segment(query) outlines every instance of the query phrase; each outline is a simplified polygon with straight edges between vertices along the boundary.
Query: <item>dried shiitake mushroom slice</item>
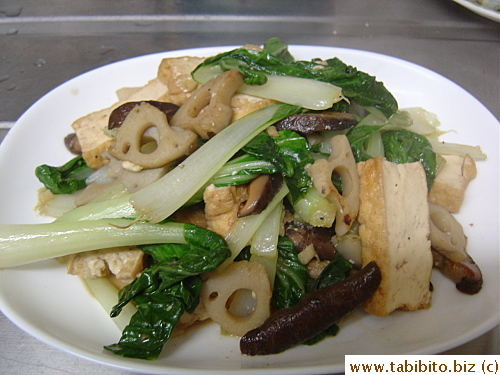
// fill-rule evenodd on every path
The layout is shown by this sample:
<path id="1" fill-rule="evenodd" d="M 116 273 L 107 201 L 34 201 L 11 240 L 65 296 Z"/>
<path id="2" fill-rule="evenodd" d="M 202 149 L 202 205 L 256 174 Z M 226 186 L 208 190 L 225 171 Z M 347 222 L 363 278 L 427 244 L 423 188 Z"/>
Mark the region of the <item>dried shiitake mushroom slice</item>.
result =
<path id="1" fill-rule="evenodd" d="M 151 104 L 144 102 L 135 106 L 131 110 L 116 133 L 115 141 L 108 149 L 109 154 L 122 161 L 127 161 L 145 169 L 159 168 L 179 158 L 189 154 L 195 149 L 196 145 L 197 135 L 190 130 L 178 129 L 170 126 L 166 114 Z"/>

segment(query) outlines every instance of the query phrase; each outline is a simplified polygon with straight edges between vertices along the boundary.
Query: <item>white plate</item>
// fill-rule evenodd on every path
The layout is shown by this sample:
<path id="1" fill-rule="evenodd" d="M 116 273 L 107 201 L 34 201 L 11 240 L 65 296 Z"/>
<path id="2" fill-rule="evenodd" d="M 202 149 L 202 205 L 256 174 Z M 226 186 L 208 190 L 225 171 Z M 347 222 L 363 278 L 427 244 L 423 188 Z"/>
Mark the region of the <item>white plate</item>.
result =
<path id="1" fill-rule="evenodd" d="M 0 271 L 0 307 L 4 314 L 22 329 L 44 342 L 78 356 L 104 364 L 142 373 L 181 374 L 235 372 L 239 374 L 296 374 L 342 372 L 345 354 L 421 354 L 437 353 L 462 344 L 486 332 L 498 324 L 499 300 L 498 174 L 499 170 L 498 147 L 499 123 L 484 106 L 464 90 L 438 74 L 408 62 L 379 54 L 347 49 L 312 46 L 292 46 L 291 50 L 297 59 L 337 57 L 381 79 L 398 99 L 401 107 L 420 106 L 438 114 L 444 130 L 456 129 L 442 138 L 452 141 L 481 146 L 489 157 L 487 161 L 478 163 L 478 176 L 471 184 L 461 213 L 457 215 L 469 238 L 469 250 L 484 272 L 484 288 L 478 295 L 470 296 L 457 292 L 454 285 L 436 272 L 433 277 L 434 291 L 432 309 L 415 312 L 397 312 L 383 319 L 357 312 L 346 320 L 338 336 L 310 347 L 298 347 L 276 356 L 250 357 L 239 354 L 238 338 L 220 336 L 217 326 L 209 324 L 167 344 L 160 358 L 151 362 L 121 358 L 103 351 L 102 346 L 117 342 L 121 334 L 95 300 L 90 296 L 76 277 L 65 274 L 64 268 L 52 260 Z M 79 76 L 60 86 L 42 98 L 25 113 L 9 133 L 0 148 L 0 174 L 2 178 L 0 189 L 0 223 L 34 223 L 48 220 L 36 216 L 33 211 L 38 183 L 33 175 L 34 168 L 41 163 L 60 165 L 71 157 L 63 145 L 63 137 L 71 131 L 70 124 L 78 117 L 112 104 L 115 100 L 114 91 L 122 87 L 142 85 L 154 77 L 161 57 L 182 55 L 208 56 L 233 47 L 217 47 L 169 52 L 140 57 L 112 64 Z"/>
<path id="2" fill-rule="evenodd" d="M 486 18 L 493 20 L 497 22 L 500 22 L 500 14 L 498 11 L 481 6 L 469 0 L 452 0 L 455 2 L 470 10 L 475 13 L 480 15 Z"/>

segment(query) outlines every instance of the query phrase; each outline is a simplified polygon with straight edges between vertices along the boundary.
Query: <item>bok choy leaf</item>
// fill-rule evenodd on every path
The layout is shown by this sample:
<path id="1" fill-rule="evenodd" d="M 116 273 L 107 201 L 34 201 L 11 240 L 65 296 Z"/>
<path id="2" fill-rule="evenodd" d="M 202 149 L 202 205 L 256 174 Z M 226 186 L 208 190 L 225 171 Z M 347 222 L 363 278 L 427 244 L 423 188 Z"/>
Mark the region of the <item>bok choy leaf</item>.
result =
<path id="1" fill-rule="evenodd" d="M 56 167 L 44 164 L 39 166 L 35 169 L 35 175 L 44 186 L 54 194 L 72 194 L 86 187 L 86 178 L 95 171 L 89 167 L 81 156 L 77 156 L 61 166 Z"/>
<path id="2" fill-rule="evenodd" d="M 330 84 L 342 89 L 342 95 L 357 102 L 361 105 L 375 107 L 389 117 L 397 111 L 398 107 L 397 101 L 387 89 L 382 82 L 377 81 L 375 77 L 346 64 L 336 57 L 325 61 L 318 59 L 310 61 L 295 61 L 290 53 L 286 53 L 287 45 L 275 38 L 265 43 L 262 51 L 258 51 L 241 48 L 219 54 L 204 61 L 192 72 L 193 78 L 198 82 L 202 83 L 206 82 L 215 75 L 230 69 L 238 69 L 243 75 L 247 87 L 257 89 L 259 85 L 265 85 L 271 77 L 292 77 L 321 82 Z M 321 108 L 312 108 L 301 104 L 304 108 L 315 109 L 326 109 L 331 107 L 335 102 L 339 102 L 340 98 Z M 315 94 L 312 90 L 305 95 L 303 90 L 300 96 L 305 97 Z M 292 86 L 289 90 L 294 90 Z"/>
<path id="3" fill-rule="evenodd" d="M 156 263 L 146 269 L 134 281 L 123 288 L 119 293 L 119 301 L 113 308 L 110 315 L 113 317 L 119 315 L 124 306 L 133 301 L 138 310 L 132 317 L 129 324 L 124 330 L 118 343 L 104 347 L 109 351 L 125 357 L 148 359 L 153 359 L 157 358 L 184 311 L 193 312 L 199 301 L 199 294 L 201 287 L 201 273 L 210 272 L 216 269 L 230 254 L 230 250 L 222 237 L 211 231 L 186 223 L 183 227 L 183 243 L 151 245 L 139 247 L 145 252 L 150 255 Z"/>
<path id="4" fill-rule="evenodd" d="M 134 300 L 138 310 L 132 317 L 129 324 L 126 326 L 118 343 L 106 346 L 104 348 L 118 355 L 125 357 L 144 359 L 150 360 L 155 359 L 159 356 L 165 343 L 170 337 L 171 334 L 183 313 L 197 301 L 201 285 L 201 278 L 198 276 L 192 276 L 175 284 L 167 289 L 158 289 L 153 292 L 146 295 L 137 296 Z"/>
<path id="5" fill-rule="evenodd" d="M 314 162 L 311 150 L 305 138 L 294 132 L 289 130 L 280 130 L 277 137 L 270 137 L 267 133 L 263 132 L 257 136 L 244 147 L 243 151 L 260 159 L 265 160 L 273 164 L 283 175 L 288 186 L 289 186 L 292 202 L 294 203 L 304 196 L 312 185 L 311 179 L 305 168 L 306 165 Z"/>
<path id="6" fill-rule="evenodd" d="M 308 277 L 306 265 L 302 264 L 298 257 L 298 253 L 292 241 L 286 237 L 279 237 L 278 244 L 278 254 L 276 275 L 274 285 L 272 300 L 273 308 L 278 309 L 294 306 L 306 292 L 307 283 Z"/>
<path id="7" fill-rule="evenodd" d="M 385 131 L 381 136 L 384 147 L 386 159 L 392 162 L 401 164 L 402 163 L 421 162 L 426 174 L 428 189 L 432 186 L 434 182 L 437 162 L 435 153 L 429 141 L 423 136 L 405 129 Z"/>

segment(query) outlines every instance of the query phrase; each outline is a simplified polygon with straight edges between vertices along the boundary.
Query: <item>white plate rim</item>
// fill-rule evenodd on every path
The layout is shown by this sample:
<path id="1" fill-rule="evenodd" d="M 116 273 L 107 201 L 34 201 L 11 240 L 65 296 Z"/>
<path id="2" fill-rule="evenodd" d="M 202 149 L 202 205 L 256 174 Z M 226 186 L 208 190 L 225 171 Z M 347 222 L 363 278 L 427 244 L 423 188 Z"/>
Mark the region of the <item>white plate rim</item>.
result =
<path id="1" fill-rule="evenodd" d="M 99 356 L 95 356 L 80 348 L 66 345 L 59 339 L 47 334 L 42 330 L 21 319 L 3 298 L 0 289 L 0 308 L 9 319 L 22 329 L 48 344 L 65 351 L 96 362 L 120 368 L 148 373 L 166 373 L 164 372 L 156 372 L 157 368 L 146 366 L 136 366 L 132 364 L 124 365 L 122 359 L 113 357 L 107 358 L 104 363 Z M 109 69 L 125 63 L 140 63 L 141 60 L 173 55 L 195 55 L 201 51 L 210 54 L 223 50 L 234 48 L 236 46 L 225 46 L 183 50 L 142 56 L 114 63 L 83 74 L 54 89 L 32 106 L 17 122 L 0 147 L 0 162 L 6 152 L 11 138 L 17 137 L 16 133 L 23 131 L 23 123 L 28 113 L 37 110 L 37 106 L 64 86 L 68 86 L 77 79 L 84 79 L 103 69 Z M 341 56 L 347 54 L 361 55 L 368 58 L 379 59 L 392 64 L 398 64 L 415 71 L 446 83 L 470 96 L 470 100 L 475 101 L 494 119 L 490 112 L 474 98 L 464 90 L 446 78 L 418 65 L 393 57 L 371 52 L 341 48 L 318 46 L 290 46 L 291 50 L 306 50 L 310 53 L 313 49 L 328 50 Z M 466 342 L 489 330 L 498 324 L 498 318 L 493 318 L 483 322 L 475 331 L 464 335 L 450 343 L 437 343 L 418 350 L 414 353 L 423 353 L 443 351 Z M 343 370 L 343 364 L 336 364 L 332 365 L 301 368 L 297 371 L 307 371 L 311 373 L 320 373 L 326 371 L 338 372 Z M 259 372 L 273 374 L 281 373 L 279 369 L 259 369 Z M 184 373 L 183 369 L 166 368 L 169 373 Z M 237 373 L 245 373 L 246 369 L 240 369 Z M 255 373 L 256 369 L 250 369 L 248 373 Z M 285 372 L 290 373 L 290 368 L 286 368 Z M 214 373 L 222 370 L 214 370 Z M 202 373 L 211 373 L 205 371 Z"/>

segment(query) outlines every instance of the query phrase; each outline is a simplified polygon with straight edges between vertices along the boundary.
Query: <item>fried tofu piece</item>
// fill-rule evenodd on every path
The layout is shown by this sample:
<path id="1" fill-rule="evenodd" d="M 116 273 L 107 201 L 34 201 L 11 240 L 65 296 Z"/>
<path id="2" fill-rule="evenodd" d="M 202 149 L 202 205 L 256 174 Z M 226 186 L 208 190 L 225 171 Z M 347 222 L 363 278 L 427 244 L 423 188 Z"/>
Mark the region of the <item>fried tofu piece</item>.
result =
<path id="1" fill-rule="evenodd" d="M 104 129 L 107 128 L 109 116 L 112 110 L 110 107 L 102 110 L 91 113 L 76 120 L 72 125 L 72 127 L 76 134 L 82 150 L 82 156 L 89 167 L 96 169 L 105 164 L 105 162 L 101 155 L 112 143 L 112 138 L 105 134 Z"/>
<path id="2" fill-rule="evenodd" d="M 261 98 L 244 94 L 237 93 L 231 100 L 231 106 L 233 110 L 233 116 L 231 122 L 233 122 L 241 118 L 250 113 L 277 103 L 275 100 L 269 99 Z"/>
<path id="3" fill-rule="evenodd" d="M 468 155 L 464 156 L 454 155 L 442 155 L 446 162 L 435 178 L 434 183 L 429 192 L 428 198 L 429 202 L 445 207 L 449 211 L 453 213 L 458 213 L 462 205 L 466 189 L 470 181 L 476 177 L 477 171 L 474 160 Z"/>
<path id="4" fill-rule="evenodd" d="M 140 250 L 134 247 L 119 247 L 85 252 L 70 255 L 68 259 L 67 268 L 68 274 L 77 275 L 83 278 L 92 279 L 114 275 L 119 280 L 125 283 L 131 282 L 141 273 L 144 268 L 144 253 Z"/>
<path id="5" fill-rule="evenodd" d="M 205 215 L 207 223 L 207 228 L 217 233 L 225 238 L 239 217 L 237 215 L 240 206 L 248 197 L 246 185 L 235 186 L 215 187 L 214 185 L 210 185 L 205 189 L 203 198 L 205 202 Z"/>
<path id="6" fill-rule="evenodd" d="M 161 101 L 170 102 L 180 106 L 184 103 L 191 93 L 195 91 L 200 85 L 192 79 L 191 73 L 205 58 L 186 56 L 181 57 L 166 58 L 161 61 L 158 71 L 158 79 L 168 87 L 168 91 L 159 100 Z"/>
<path id="7" fill-rule="evenodd" d="M 360 207 L 358 219 L 360 225 L 359 229 L 362 245 L 362 256 L 363 266 L 372 261 L 376 262 L 382 273 L 382 280 L 378 289 L 363 306 L 366 311 L 377 316 L 386 316 L 396 309 L 415 310 L 430 307 L 431 300 L 430 281 L 433 263 L 429 238 L 430 230 L 426 178 L 422 163 L 394 164 L 380 157 L 357 164 L 360 181 Z"/>

